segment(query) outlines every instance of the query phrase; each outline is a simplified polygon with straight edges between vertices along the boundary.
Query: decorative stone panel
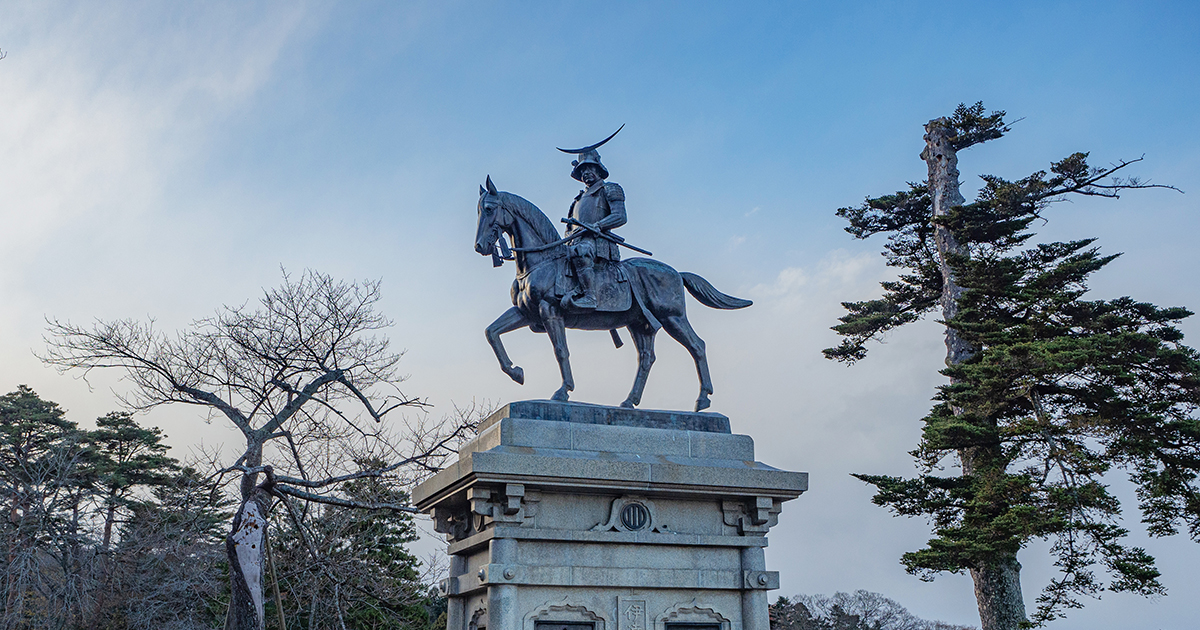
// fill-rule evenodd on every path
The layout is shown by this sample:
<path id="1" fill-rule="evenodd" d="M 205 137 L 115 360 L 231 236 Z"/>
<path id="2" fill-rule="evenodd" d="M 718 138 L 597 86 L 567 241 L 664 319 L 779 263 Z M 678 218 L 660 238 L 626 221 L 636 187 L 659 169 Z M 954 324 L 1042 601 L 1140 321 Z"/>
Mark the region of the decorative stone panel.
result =
<path id="1" fill-rule="evenodd" d="M 618 630 L 648 630 L 648 618 L 647 603 L 644 598 L 619 597 L 617 610 L 618 620 Z"/>
<path id="2" fill-rule="evenodd" d="M 698 599 L 694 599 L 689 602 L 677 604 L 668 609 L 656 619 L 654 630 L 667 630 L 667 623 L 712 624 L 719 624 L 720 630 L 731 630 L 731 621 L 712 608 L 704 606 L 698 603 Z"/>
<path id="3" fill-rule="evenodd" d="M 582 605 L 576 605 L 569 603 L 569 598 L 565 598 L 554 603 L 548 602 L 537 609 L 526 617 L 523 625 L 525 630 L 534 630 L 539 622 L 586 623 L 593 624 L 594 630 L 606 630 L 606 621 L 604 617 Z"/>
<path id="4" fill-rule="evenodd" d="M 625 532 L 644 531 L 658 533 L 670 533 L 666 526 L 656 522 L 657 511 L 653 502 L 643 497 L 632 495 L 626 495 L 613 500 L 608 520 L 593 527 L 591 531 L 605 532 L 614 531 Z"/>

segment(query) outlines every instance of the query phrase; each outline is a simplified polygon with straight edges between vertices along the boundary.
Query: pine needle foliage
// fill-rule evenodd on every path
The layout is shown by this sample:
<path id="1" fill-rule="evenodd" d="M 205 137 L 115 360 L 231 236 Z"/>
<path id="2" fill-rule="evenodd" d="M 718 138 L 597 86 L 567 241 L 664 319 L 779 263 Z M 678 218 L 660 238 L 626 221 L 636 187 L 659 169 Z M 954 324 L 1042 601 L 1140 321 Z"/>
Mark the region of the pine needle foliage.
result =
<path id="1" fill-rule="evenodd" d="M 1158 186 L 1115 174 L 1141 158 L 1105 167 L 1091 166 L 1088 153 L 1075 153 L 1027 177 L 1011 180 L 986 174 L 976 199 L 935 216 L 928 182 L 912 183 L 904 190 L 836 211 L 850 223 L 845 230 L 858 239 L 885 234 L 884 257 L 900 276 L 883 284 L 883 298 L 843 304 L 848 312 L 834 328 L 844 339 L 839 346 L 824 351 L 828 358 L 851 364 L 866 357 L 866 343 L 940 308 L 947 335 L 963 342 L 967 351 L 941 371 L 950 382 L 940 387 L 914 454 L 924 474 L 913 479 L 863 473 L 854 476 L 878 488 L 873 501 L 899 515 L 929 517 L 935 531 L 925 547 L 901 557 L 908 571 L 929 580 L 936 572 L 960 572 L 1010 560 L 1033 539 L 1049 539 L 1057 574 L 1043 590 L 1028 625 L 1042 625 L 1105 589 L 1155 595 L 1165 592 L 1153 559 L 1144 549 L 1127 544 L 1120 503 L 1107 486 L 1112 471 L 1125 471 L 1136 486 L 1142 520 L 1152 536 L 1167 536 L 1185 528 L 1192 539 L 1200 541 L 1200 423 L 1195 415 L 1200 397 L 1200 355 L 1185 344 L 1178 324 L 1192 313 L 1182 307 L 1165 308 L 1133 299 L 1087 300 L 1088 278 L 1118 257 L 1101 253 L 1093 238 L 1031 245 L 1034 227 L 1050 204 L 1076 195 L 1115 197 L 1123 190 Z M 955 150 L 1001 136 L 1009 130 L 1000 111 L 985 116 L 980 103 L 930 123 L 950 126 Z M 939 228 L 956 243 L 956 248 L 937 247 Z M 946 458 L 956 455 L 961 474 L 945 473 Z M 948 280 L 962 289 L 951 305 L 946 300 Z"/>

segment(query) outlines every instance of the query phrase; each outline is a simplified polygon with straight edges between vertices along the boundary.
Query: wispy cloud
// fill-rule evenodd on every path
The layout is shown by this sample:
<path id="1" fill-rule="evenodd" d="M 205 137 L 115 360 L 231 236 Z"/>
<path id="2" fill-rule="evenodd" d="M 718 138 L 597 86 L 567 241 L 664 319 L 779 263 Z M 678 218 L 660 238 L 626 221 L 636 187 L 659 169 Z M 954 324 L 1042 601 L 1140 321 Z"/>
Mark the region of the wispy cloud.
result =
<path id="1" fill-rule="evenodd" d="M 180 15 L 164 29 L 160 15 L 140 7 L 105 4 L 56 6 L 32 3 L 9 7 L 0 21 L 0 35 L 10 55 L 0 63 L 0 153 L 8 158 L 0 174 L 0 219 L 7 228 L 0 233 L 0 281 L 19 277 L 46 247 L 61 247 L 58 230 L 81 223 L 102 226 L 129 220 L 152 209 L 166 177 L 184 160 L 204 150 L 206 133 L 223 118 L 252 99 L 268 78 L 287 42 L 298 32 L 305 12 L 289 5 L 267 15 L 247 15 L 231 5 Z"/>

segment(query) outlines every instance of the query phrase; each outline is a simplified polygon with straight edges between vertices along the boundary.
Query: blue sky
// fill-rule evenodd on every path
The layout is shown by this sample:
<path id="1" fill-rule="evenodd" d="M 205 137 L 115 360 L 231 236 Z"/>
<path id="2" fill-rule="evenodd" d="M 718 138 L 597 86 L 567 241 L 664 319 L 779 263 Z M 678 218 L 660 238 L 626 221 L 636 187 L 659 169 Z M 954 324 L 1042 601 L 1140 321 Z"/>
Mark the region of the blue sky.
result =
<path id="1" fill-rule="evenodd" d="M 587 145 L 626 125 L 601 155 L 627 194 L 630 222 L 620 232 L 670 265 L 704 275 L 720 289 L 757 301 L 749 311 L 715 312 L 692 303 L 691 318 L 708 343 L 715 384 L 714 409 L 730 415 L 736 431 L 755 436 L 761 461 L 812 474 L 812 491 L 787 507 L 772 537 L 767 562 L 781 573 L 784 594 L 865 588 L 886 593 L 926 617 L 977 624 L 969 579 L 950 575 L 929 585 L 904 574 L 896 559 L 927 537 L 923 522 L 894 519 L 869 503 L 870 491 L 848 472 L 906 474 L 943 351 L 936 325 L 919 325 L 897 333 L 852 370 L 822 360 L 841 301 L 871 297 L 886 276 L 877 242 L 855 242 L 832 212 L 923 178 L 921 125 L 976 99 L 1021 119 L 1007 138 L 963 152 L 960 164 L 967 198 L 983 172 L 1018 178 L 1080 149 L 1101 163 L 1146 155 L 1136 174 L 1187 192 L 1142 191 L 1114 200 L 1081 200 L 1051 209 L 1043 239 L 1096 236 L 1105 250 L 1126 253 L 1092 282 L 1096 297 L 1132 296 L 1162 304 L 1200 307 L 1196 281 L 1200 139 L 1200 5 L 1186 2 L 826 3 L 465 2 L 255 3 L 58 3 L 9 1 L 0 6 L 0 156 L 0 296 L 0 387 L 27 383 L 84 422 L 114 408 L 121 383 L 101 374 L 88 384 L 40 366 L 42 318 L 153 317 L 168 330 L 226 304 L 240 303 L 279 281 L 280 269 L 313 268 L 345 278 L 381 278 L 394 342 L 407 350 L 408 390 L 443 409 L 475 399 L 495 402 L 548 396 L 558 384 L 545 337 L 518 331 L 505 339 L 529 380 L 519 387 L 497 370 L 481 329 L 507 306 L 512 267 L 496 269 L 472 251 L 477 187 L 489 173 L 500 188 L 526 196 L 556 220 L 579 189 L 556 146 Z M 1186 627 L 1200 612 L 1197 544 L 1182 540 L 1146 540 L 1171 594 L 1158 602 L 1111 594 L 1055 624 L 1057 628 Z M 623 398 L 634 373 L 632 350 L 613 350 L 606 334 L 572 333 L 578 400 L 613 404 Z M 687 353 L 663 336 L 643 405 L 687 409 L 696 393 Z M 161 409 L 143 419 L 164 428 L 177 447 L 222 441 L 220 426 L 202 424 L 187 410 Z M 1021 555 L 1029 602 L 1052 570 L 1036 544 Z"/>

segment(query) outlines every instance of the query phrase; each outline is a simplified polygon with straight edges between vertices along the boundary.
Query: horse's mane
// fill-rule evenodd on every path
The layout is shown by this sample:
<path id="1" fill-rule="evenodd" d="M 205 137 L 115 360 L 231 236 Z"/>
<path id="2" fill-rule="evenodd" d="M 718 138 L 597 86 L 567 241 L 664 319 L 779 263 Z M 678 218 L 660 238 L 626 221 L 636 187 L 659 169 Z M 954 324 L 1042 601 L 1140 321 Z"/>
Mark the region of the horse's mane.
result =
<path id="1" fill-rule="evenodd" d="M 549 243 L 559 239 L 560 235 L 552 222 L 537 206 L 522 197 L 512 193 L 500 192 L 499 197 L 504 208 L 525 219 L 536 232 L 543 243 Z"/>

